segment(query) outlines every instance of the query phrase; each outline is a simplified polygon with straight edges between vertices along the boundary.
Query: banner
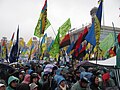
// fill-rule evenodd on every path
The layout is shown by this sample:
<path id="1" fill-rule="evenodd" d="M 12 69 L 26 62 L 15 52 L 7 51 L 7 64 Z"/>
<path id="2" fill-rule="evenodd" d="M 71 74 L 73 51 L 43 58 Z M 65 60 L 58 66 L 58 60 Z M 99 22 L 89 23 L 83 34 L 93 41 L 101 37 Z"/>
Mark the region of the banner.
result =
<path id="1" fill-rule="evenodd" d="M 59 31 L 62 38 L 63 38 L 71 27 L 71 23 L 70 18 L 59 28 L 58 32 Z"/>

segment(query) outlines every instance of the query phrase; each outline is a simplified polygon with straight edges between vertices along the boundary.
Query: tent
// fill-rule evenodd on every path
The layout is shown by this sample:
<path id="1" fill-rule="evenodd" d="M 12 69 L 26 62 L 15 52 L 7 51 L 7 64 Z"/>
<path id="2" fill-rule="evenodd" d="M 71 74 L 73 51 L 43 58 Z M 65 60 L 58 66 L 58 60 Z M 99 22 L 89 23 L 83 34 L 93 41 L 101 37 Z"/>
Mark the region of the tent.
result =
<path id="1" fill-rule="evenodd" d="M 111 68 L 111 69 L 115 67 L 116 65 L 116 56 L 113 57 L 105 60 L 97 60 L 97 64 L 96 65 L 96 60 L 88 61 L 83 61 L 79 63 L 76 67 L 80 66 L 87 67 L 85 68 L 90 67 L 97 67 L 95 66 L 104 67 Z"/>
<path id="2" fill-rule="evenodd" d="M 116 66 L 116 56 L 113 57 L 105 60 L 97 60 L 97 64 L 101 65 L 110 66 Z M 92 61 L 88 61 L 95 64 L 96 64 L 96 60 Z"/>

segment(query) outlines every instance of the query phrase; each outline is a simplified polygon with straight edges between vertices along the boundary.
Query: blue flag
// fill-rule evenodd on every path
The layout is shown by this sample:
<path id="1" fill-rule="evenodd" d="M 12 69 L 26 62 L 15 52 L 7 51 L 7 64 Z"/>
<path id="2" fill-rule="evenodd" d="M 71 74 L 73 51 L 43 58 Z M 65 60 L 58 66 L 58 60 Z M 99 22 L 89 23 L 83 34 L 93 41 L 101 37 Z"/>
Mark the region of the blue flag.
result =
<path id="1" fill-rule="evenodd" d="M 45 39 L 47 36 L 47 34 L 45 34 L 42 39 L 41 42 L 41 46 L 44 42 L 45 44 Z"/>
<path id="2" fill-rule="evenodd" d="M 72 49 L 74 45 L 74 41 L 73 41 L 66 51 L 67 54 L 69 54 Z"/>
<path id="3" fill-rule="evenodd" d="M 102 12 L 102 4 L 103 0 L 101 0 L 100 4 L 96 13 L 97 18 L 98 18 L 100 25 L 101 25 Z"/>
<path id="4" fill-rule="evenodd" d="M 17 33 L 17 37 L 16 42 L 13 46 L 11 50 L 9 59 L 10 63 L 16 62 L 17 61 L 19 56 L 18 55 L 18 50 L 19 52 L 18 48 L 19 36 L 19 27 L 18 25 Z"/>
<path id="5" fill-rule="evenodd" d="M 49 52 L 54 42 L 54 40 L 52 40 L 52 41 L 48 47 L 47 50 Z"/>
<path id="6" fill-rule="evenodd" d="M 94 22 L 93 22 L 91 27 L 90 28 L 89 32 L 88 33 L 85 38 L 86 42 L 87 41 L 94 46 L 96 46 L 96 42 L 95 33 Z"/>

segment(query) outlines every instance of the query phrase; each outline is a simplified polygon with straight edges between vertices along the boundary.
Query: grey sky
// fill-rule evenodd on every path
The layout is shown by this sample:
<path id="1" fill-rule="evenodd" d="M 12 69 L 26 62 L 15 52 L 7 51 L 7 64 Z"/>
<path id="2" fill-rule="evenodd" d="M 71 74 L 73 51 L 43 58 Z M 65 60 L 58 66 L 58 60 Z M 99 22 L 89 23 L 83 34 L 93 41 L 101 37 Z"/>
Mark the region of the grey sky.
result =
<path id="1" fill-rule="evenodd" d="M 9 41 L 11 37 L 13 32 L 16 32 L 18 24 L 19 24 L 20 28 L 20 37 L 23 37 L 27 42 L 30 38 L 30 37 L 34 36 L 34 29 L 37 23 L 37 21 L 38 19 L 45 0 L 0 0 L 0 39 L 4 36 L 6 36 Z M 52 27 L 51 26 L 47 29 L 46 33 L 48 33 L 48 36 L 52 36 L 52 37 L 56 36 L 53 34 L 52 28 L 53 27 L 55 31 L 69 18 L 71 19 L 72 28 L 81 28 L 83 23 L 85 25 L 91 23 L 90 9 L 97 5 L 98 8 L 98 0 L 48 0 L 48 18 L 50 21 L 52 25 Z M 120 18 L 119 16 L 120 12 L 119 7 L 120 9 L 120 0 L 104 0 L 104 5 L 105 21 L 105 25 L 110 26 L 112 26 L 112 22 L 114 22 L 115 26 L 116 27 L 120 27 Z"/>

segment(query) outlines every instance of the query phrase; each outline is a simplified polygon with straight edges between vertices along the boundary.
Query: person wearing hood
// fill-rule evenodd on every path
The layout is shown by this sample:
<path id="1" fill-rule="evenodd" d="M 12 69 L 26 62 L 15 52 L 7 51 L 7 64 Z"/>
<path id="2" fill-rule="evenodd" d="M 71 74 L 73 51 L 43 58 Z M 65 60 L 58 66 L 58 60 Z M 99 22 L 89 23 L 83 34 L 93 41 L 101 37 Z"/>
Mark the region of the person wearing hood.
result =
<path id="1" fill-rule="evenodd" d="M 89 86 L 89 81 L 86 77 L 82 77 L 81 80 L 77 81 L 71 88 L 71 90 L 91 90 Z"/>
<path id="2" fill-rule="evenodd" d="M 22 83 L 21 83 L 17 86 L 17 90 L 30 90 L 29 84 L 30 82 L 30 75 L 28 74 L 26 74 Z"/>
<path id="3" fill-rule="evenodd" d="M 6 89 L 7 90 L 16 90 L 17 84 L 19 83 L 19 79 L 18 78 L 14 76 L 10 76 L 8 79 L 8 85 Z"/>
<path id="4" fill-rule="evenodd" d="M 54 78 L 57 82 L 57 77 L 59 76 L 63 76 L 62 73 L 63 69 L 62 71 L 62 68 L 58 68 L 56 71 L 56 76 L 55 74 Z"/>
<path id="5" fill-rule="evenodd" d="M 48 76 L 49 75 L 43 72 L 41 73 L 41 77 L 39 81 L 40 86 L 42 87 L 44 82 L 47 80 Z"/>
<path id="6" fill-rule="evenodd" d="M 68 90 L 68 85 L 67 85 L 64 77 L 60 76 L 58 76 L 57 83 L 58 85 L 55 90 Z"/>
<path id="7" fill-rule="evenodd" d="M 29 84 L 30 82 L 30 75 L 28 74 L 26 74 L 22 83 Z"/>

